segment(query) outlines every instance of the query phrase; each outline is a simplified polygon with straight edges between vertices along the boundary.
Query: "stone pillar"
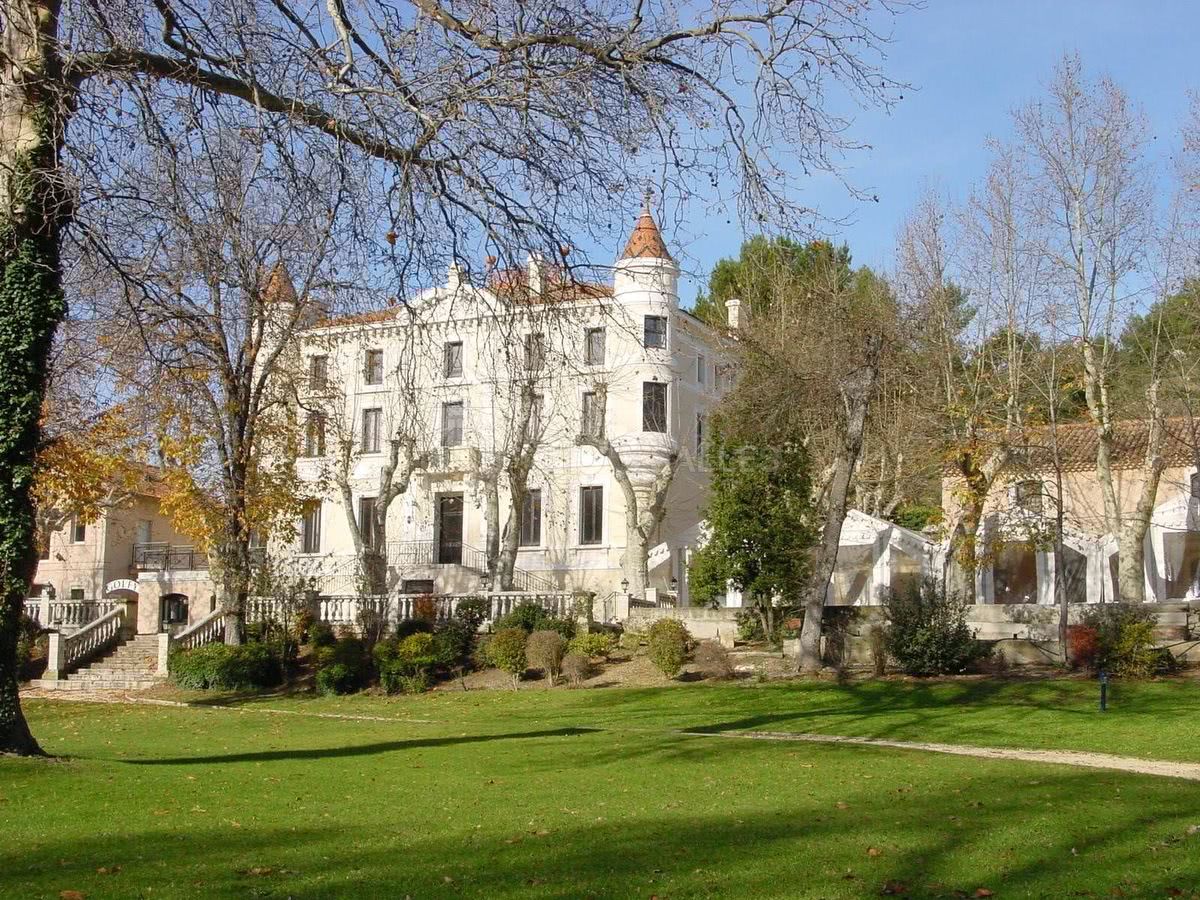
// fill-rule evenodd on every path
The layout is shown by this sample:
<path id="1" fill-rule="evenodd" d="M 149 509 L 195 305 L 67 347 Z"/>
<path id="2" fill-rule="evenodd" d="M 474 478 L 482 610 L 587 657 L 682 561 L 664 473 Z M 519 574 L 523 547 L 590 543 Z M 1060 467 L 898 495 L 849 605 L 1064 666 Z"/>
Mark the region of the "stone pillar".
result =
<path id="1" fill-rule="evenodd" d="M 50 631 L 48 638 L 47 668 L 43 677 L 48 680 L 62 680 L 66 677 L 65 668 L 66 663 L 65 654 L 65 637 L 59 631 Z"/>
<path id="2" fill-rule="evenodd" d="M 167 632 L 158 633 L 157 657 L 156 674 L 163 676 L 168 675 L 168 663 L 171 635 Z"/>

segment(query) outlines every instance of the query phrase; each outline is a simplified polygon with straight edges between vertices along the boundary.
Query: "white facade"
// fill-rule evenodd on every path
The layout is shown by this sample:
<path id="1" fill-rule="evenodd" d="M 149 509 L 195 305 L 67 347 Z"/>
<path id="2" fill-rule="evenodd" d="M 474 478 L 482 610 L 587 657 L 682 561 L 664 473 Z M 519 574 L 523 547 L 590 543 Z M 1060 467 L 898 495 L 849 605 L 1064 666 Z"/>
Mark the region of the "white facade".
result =
<path id="1" fill-rule="evenodd" d="M 652 484 L 677 456 L 662 521 L 651 541 L 651 585 L 667 589 L 675 577 L 686 600 L 685 556 L 706 498 L 707 480 L 701 466 L 702 417 L 714 406 L 727 377 L 719 335 L 678 307 L 678 266 L 669 258 L 649 214 L 643 214 L 623 257 L 614 266 L 612 285 L 574 284 L 534 257 L 525 270 L 494 273 L 487 287 L 470 284 L 452 267 L 445 285 L 426 291 L 407 304 L 314 327 L 301 335 L 302 366 L 311 376 L 301 390 L 301 415 L 323 417 L 323 442 L 315 423 L 296 470 L 315 501 L 294 548 L 329 592 L 347 591 L 356 559 L 346 500 L 356 513 L 380 494 L 380 476 L 396 438 L 426 460 L 387 511 L 388 589 L 448 593 L 477 589 L 486 566 L 489 483 L 498 483 L 498 530 L 519 529 L 516 587 L 537 590 L 592 590 L 602 594 L 620 589 L 626 554 L 626 500 L 609 461 L 598 450 L 580 443 L 584 412 L 606 394 L 604 433 L 621 457 L 644 512 Z M 508 469 L 523 429 L 536 445 L 526 487 L 532 502 L 525 523 L 510 521 Z M 665 393 L 665 417 L 657 405 Z"/>

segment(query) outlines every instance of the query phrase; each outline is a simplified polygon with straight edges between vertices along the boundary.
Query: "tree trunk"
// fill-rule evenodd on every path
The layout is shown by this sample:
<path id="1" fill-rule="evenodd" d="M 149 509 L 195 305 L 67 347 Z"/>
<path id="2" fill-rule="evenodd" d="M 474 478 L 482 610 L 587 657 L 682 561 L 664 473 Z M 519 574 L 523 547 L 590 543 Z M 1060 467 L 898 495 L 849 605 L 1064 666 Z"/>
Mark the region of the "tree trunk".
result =
<path id="1" fill-rule="evenodd" d="M 35 456 L 41 440 L 40 417 L 47 378 L 48 358 L 55 330 L 67 311 L 61 286 L 60 238 L 71 208 L 60 186 L 59 153 L 70 98 L 54 90 L 61 85 L 61 68 L 56 49 L 59 4 L 54 0 L 11 0 L 6 5 L 0 71 L 0 411 L 0 604 L 0 751 L 29 755 L 42 753 L 26 722 L 19 703 L 16 650 L 24 599 L 37 566 L 36 515 L 31 496 Z"/>
<path id="2" fill-rule="evenodd" d="M 843 380 L 841 391 L 847 414 L 841 449 L 834 462 L 834 474 L 830 484 L 826 517 L 822 530 L 822 538 L 816 552 L 809 592 L 804 604 L 805 614 L 800 636 L 800 670 L 809 673 L 819 671 L 822 665 L 820 647 L 824 605 L 838 557 L 840 535 L 847 510 L 852 478 L 862 450 L 870 400 L 878 379 L 882 335 L 872 335 L 868 340 L 863 364 Z"/>
<path id="3" fill-rule="evenodd" d="M 497 558 L 497 579 L 500 591 L 513 591 L 513 579 L 520 538 L 520 525 L 526 498 L 528 470 L 523 467 L 510 465 L 508 472 L 510 503 L 509 515 L 503 533 Z"/>
<path id="4" fill-rule="evenodd" d="M 1151 415 L 1148 431 L 1143 483 L 1136 507 L 1132 514 L 1125 517 L 1120 530 L 1118 546 L 1119 560 L 1119 589 L 1122 601 L 1140 603 L 1145 601 L 1145 540 L 1147 536 L 1165 461 L 1161 451 L 1164 434 L 1163 412 L 1158 397 L 1158 384 L 1156 379 L 1147 389 L 1147 400 Z"/>
<path id="5" fill-rule="evenodd" d="M 500 530 L 499 491 L 497 477 L 497 469 L 493 466 L 485 476 L 485 519 L 487 534 L 485 553 L 487 573 L 495 587 L 496 581 L 498 559 L 500 551 Z"/>

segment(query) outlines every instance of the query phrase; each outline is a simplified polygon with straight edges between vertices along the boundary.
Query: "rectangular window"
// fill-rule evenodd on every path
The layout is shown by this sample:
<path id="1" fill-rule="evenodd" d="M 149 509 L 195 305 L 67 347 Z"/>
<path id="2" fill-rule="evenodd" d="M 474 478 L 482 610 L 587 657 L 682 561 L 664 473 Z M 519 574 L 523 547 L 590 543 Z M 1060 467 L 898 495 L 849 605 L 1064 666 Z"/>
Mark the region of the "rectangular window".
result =
<path id="1" fill-rule="evenodd" d="M 525 336 L 525 366 L 528 371 L 539 371 L 543 368 L 545 361 L 545 346 L 544 335 L 540 333 L 532 333 Z"/>
<path id="2" fill-rule="evenodd" d="M 696 419 L 696 451 L 701 452 L 703 448 L 704 432 L 704 416 L 701 414 L 697 414 Z"/>
<path id="3" fill-rule="evenodd" d="M 696 366 L 696 380 L 699 385 L 705 385 L 707 381 L 707 362 L 704 355 L 698 355 Z"/>
<path id="4" fill-rule="evenodd" d="M 444 345 L 444 377 L 448 379 L 461 377 L 463 373 L 463 342 L 449 342 Z"/>
<path id="5" fill-rule="evenodd" d="M 77 518 L 73 521 L 72 532 L 72 541 L 75 543 L 83 543 L 86 539 L 86 526 L 84 522 Z"/>
<path id="6" fill-rule="evenodd" d="M 667 429 L 667 384 L 659 382 L 643 382 L 643 431 L 665 433 Z"/>
<path id="7" fill-rule="evenodd" d="M 369 548 L 375 548 L 376 544 L 375 517 L 376 497 L 360 497 L 358 504 L 358 524 L 363 545 Z"/>
<path id="8" fill-rule="evenodd" d="M 369 408 L 363 410 L 362 419 L 361 452 L 366 453 L 376 453 L 380 451 L 381 439 L 382 408 Z"/>
<path id="9" fill-rule="evenodd" d="M 305 455 L 310 458 L 323 457 L 325 453 L 325 415 L 318 413 L 311 413 L 308 418 L 306 426 L 305 443 Z"/>
<path id="10" fill-rule="evenodd" d="M 532 403 L 530 411 L 530 418 L 528 430 L 528 435 L 531 440 L 537 440 L 541 437 L 543 422 L 544 396 L 541 394 L 535 394 L 532 399 Z"/>
<path id="11" fill-rule="evenodd" d="M 1021 481 L 1016 485 L 1015 496 L 1016 505 L 1021 509 L 1040 514 L 1043 510 L 1043 495 L 1041 482 L 1035 480 Z"/>
<path id="12" fill-rule="evenodd" d="M 580 544 L 598 544 L 602 542 L 603 534 L 603 488 L 599 486 L 586 486 L 580 488 L 580 524 L 579 538 Z"/>
<path id="13" fill-rule="evenodd" d="M 310 357 L 309 362 L 309 385 L 311 390 L 323 390 L 327 387 L 328 379 L 328 357 L 324 355 Z"/>
<path id="14" fill-rule="evenodd" d="M 38 535 L 39 560 L 50 560 L 50 536 L 49 532 L 43 530 L 39 530 Z"/>
<path id="15" fill-rule="evenodd" d="M 462 401 L 444 403 L 442 407 L 442 447 L 459 447 L 463 442 L 464 418 L 464 408 Z"/>
<path id="16" fill-rule="evenodd" d="M 522 510 L 519 542 L 521 546 L 540 546 L 541 541 L 542 502 L 540 489 L 527 490 Z"/>
<path id="17" fill-rule="evenodd" d="M 76 588 L 71 588 L 69 594 L 69 599 L 73 601 L 83 601 L 85 598 L 84 588 L 78 587 Z"/>
<path id="18" fill-rule="evenodd" d="M 596 392 L 584 392 L 582 398 L 581 433 L 590 436 L 598 436 L 601 432 L 601 414 Z"/>
<path id="19" fill-rule="evenodd" d="M 315 554 L 320 552 L 321 538 L 321 506 L 319 501 L 310 501 L 304 505 L 301 523 L 301 552 L 305 554 Z"/>
<path id="20" fill-rule="evenodd" d="M 585 333 L 585 361 L 587 365 L 599 366 L 605 364 L 605 329 L 601 327 L 587 329 Z"/>
<path id="21" fill-rule="evenodd" d="M 366 353 L 364 376 L 366 384 L 371 385 L 380 385 L 383 381 L 384 364 L 383 351 L 379 349 L 370 349 Z"/>
<path id="22" fill-rule="evenodd" d="M 644 347 L 663 349 L 667 348 L 667 317 L 647 315 L 644 319 Z"/>

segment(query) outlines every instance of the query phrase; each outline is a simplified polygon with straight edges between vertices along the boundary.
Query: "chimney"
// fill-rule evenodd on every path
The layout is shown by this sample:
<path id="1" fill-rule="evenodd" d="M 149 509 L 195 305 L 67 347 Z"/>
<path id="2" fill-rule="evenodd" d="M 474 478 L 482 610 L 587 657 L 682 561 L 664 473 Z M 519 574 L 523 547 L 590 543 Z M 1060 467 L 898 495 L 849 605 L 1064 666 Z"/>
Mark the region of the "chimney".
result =
<path id="1" fill-rule="evenodd" d="M 731 298 L 725 302 L 727 313 L 727 324 L 730 330 L 740 330 L 745 324 L 745 319 L 749 317 L 745 315 L 741 312 L 742 301 L 736 298 Z"/>
<path id="2" fill-rule="evenodd" d="M 452 261 L 448 268 L 448 274 L 447 289 L 451 291 L 457 291 L 463 280 L 463 270 L 457 261 Z"/>
<path id="3" fill-rule="evenodd" d="M 530 253 L 528 257 L 528 271 L 527 282 L 529 291 L 531 295 L 540 295 L 543 288 L 543 266 L 540 254 L 534 253 Z"/>

